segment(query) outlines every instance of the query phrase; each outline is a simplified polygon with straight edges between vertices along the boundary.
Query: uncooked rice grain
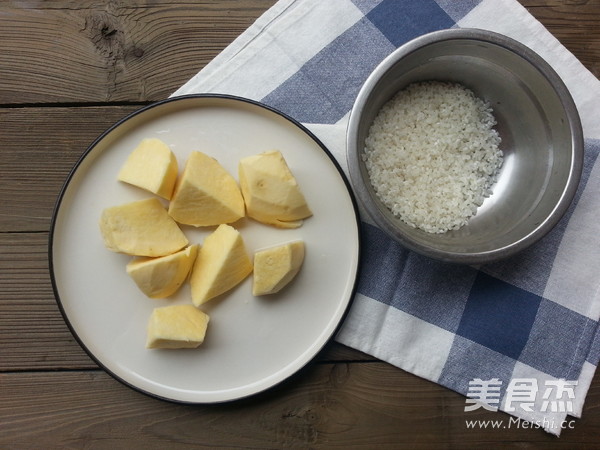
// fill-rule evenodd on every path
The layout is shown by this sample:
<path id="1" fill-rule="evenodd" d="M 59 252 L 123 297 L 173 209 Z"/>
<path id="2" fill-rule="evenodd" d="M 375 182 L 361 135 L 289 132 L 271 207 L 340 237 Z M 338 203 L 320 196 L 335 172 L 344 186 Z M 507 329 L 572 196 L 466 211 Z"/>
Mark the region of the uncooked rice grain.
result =
<path id="1" fill-rule="evenodd" d="M 476 97 L 472 91 L 457 83 L 429 81 L 411 84 L 397 94 L 383 106 L 371 126 L 366 140 L 363 158 L 372 184 L 380 200 L 399 218 L 409 225 L 431 233 L 442 233 L 462 227 L 490 194 L 503 160 L 502 152 L 499 148 L 500 138 L 494 127 L 496 122 L 490 105 Z"/>

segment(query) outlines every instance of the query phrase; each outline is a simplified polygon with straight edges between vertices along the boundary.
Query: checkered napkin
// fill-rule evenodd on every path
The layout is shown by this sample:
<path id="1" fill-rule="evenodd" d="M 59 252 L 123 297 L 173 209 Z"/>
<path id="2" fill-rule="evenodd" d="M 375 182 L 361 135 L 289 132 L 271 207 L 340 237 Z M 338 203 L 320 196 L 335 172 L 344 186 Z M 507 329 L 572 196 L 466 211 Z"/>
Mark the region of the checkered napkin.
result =
<path id="1" fill-rule="evenodd" d="M 600 356 L 600 272 L 600 163 L 596 163 L 600 147 L 600 82 L 515 0 L 328 0 L 280 0 L 224 51 L 173 95 L 206 92 L 238 95 L 266 103 L 305 124 L 327 147 L 346 170 L 345 135 L 349 111 L 364 80 L 380 61 L 403 43 L 427 32 L 454 27 L 482 28 L 502 33 L 525 43 L 549 62 L 568 85 L 581 113 L 585 137 L 585 161 L 582 180 L 572 207 L 552 232 L 527 251 L 504 261 L 479 267 L 444 264 L 410 252 L 390 239 L 362 213 L 362 265 L 357 291 L 350 312 L 335 340 L 465 395 L 465 416 L 472 409 L 483 408 L 510 412 L 516 419 L 525 420 L 558 435 L 568 416 L 579 417 Z"/>

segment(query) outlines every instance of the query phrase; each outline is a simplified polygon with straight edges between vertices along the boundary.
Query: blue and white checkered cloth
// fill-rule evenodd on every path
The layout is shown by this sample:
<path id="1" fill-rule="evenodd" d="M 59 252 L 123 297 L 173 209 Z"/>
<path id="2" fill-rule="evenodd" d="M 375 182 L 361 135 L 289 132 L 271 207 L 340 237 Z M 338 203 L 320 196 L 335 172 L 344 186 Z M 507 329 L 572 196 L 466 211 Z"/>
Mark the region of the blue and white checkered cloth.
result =
<path id="1" fill-rule="evenodd" d="M 600 307 L 600 163 L 596 163 L 600 147 L 600 82 L 515 0 L 280 0 L 225 50 L 173 95 L 204 92 L 231 94 L 259 100 L 302 122 L 328 147 L 342 167 L 346 168 L 345 135 L 349 111 L 363 82 L 380 61 L 403 43 L 427 32 L 454 27 L 482 28 L 498 32 L 523 42 L 547 60 L 565 81 L 579 108 L 585 135 L 585 163 L 581 184 L 572 207 L 552 232 L 527 251 L 507 260 L 481 267 L 447 265 L 410 252 L 391 240 L 363 214 L 362 266 L 356 297 L 336 340 L 486 404 L 486 409 L 498 409 L 541 426 L 556 435 L 567 416 L 579 417 L 600 356 L 600 335 L 598 329 Z M 552 386 L 559 392 L 549 395 Z"/>

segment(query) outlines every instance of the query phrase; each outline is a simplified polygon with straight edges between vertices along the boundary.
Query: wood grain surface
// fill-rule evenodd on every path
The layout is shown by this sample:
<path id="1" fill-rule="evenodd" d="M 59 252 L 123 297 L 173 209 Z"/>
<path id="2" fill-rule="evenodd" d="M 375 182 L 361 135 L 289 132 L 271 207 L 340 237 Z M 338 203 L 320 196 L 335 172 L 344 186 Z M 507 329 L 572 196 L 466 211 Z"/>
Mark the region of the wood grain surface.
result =
<path id="1" fill-rule="evenodd" d="M 0 285 L 0 448 L 219 448 L 397 448 L 478 448 L 483 446 L 530 448 L 600 448 L 600 379 L 597 374 L 586 402 L 583 417 L 557 439 L 538 429 L 468 429 L 466 420 L 488 419 L 509 421 L 509 415 L 484 411 L 464 413 L 465 397 L 332 341 L 311 364 L 289 380 L 261 395 L 237 402 L 208 406 L 181 405 L 154 399 L 117 382 L 98 367 L 73 338 L 60 313 L 51 286 L 48 264 L 48 233 L 56 197 L 75 162 L 99 134 L 124 116 L 151 102 L 165 98 L 195 74 L 272 5 L 274 0 L 177 1 L 173 0 L 91 1 L 0 1 Z M 600 0 L 521 0 L 522 4 L 596 76 L 600 76 Z"/>

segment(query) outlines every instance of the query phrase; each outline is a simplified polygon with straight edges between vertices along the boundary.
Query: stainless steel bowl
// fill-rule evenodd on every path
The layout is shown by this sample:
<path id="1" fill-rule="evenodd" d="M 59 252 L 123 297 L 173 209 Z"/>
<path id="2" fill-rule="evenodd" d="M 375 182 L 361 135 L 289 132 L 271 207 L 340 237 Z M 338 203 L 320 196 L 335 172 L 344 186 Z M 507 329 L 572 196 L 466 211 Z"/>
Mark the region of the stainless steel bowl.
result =
<path id="1" fill-rule="evenodd" d="M 485 263 L 513 255 L 537 241 L 555 226 L 571 203 L 580 180 L 583 157 L 583 139 L 580 120 L 576 107 L 566 87 L 554 70 L 539 56 L 527 47 L 503 35 L 476 29 L 449 29 L 424 35 L 405 44 L 384 60 L 373 72 L 360 90 L 350 115 L 347 137 L 350 179 L 359 201 L 379 227 L 406 247 L 427 256 L 445 261 L 472 264 Z M 492 106 L 502 142 L 500 147 L 504 153 L 504 162 L 492 195 L 483 202 L 477 213 L 462 228 L 441 234 L 428 233 L 407 225 L 394 215 L 376 196 L 363 161 L 364 142 L 371 124 L 383 104 L 409 83 L 426 80 L 452 81 L 461 83 Z"/>

